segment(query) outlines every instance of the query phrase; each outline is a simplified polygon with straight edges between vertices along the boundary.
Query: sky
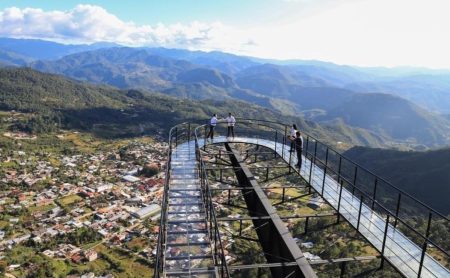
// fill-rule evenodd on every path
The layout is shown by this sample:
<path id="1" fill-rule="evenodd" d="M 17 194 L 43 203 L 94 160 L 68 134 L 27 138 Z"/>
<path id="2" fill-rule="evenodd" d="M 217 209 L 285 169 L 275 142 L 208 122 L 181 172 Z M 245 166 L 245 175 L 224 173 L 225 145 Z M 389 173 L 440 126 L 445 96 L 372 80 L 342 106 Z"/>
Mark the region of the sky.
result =
<path id="1" fill-rule="evenodd" d="M 83 2 L 70 0 L 0 0 L 0 36 L 5 37 L 45 39 L 65 43 L 113 42 L 130 46 L 157 46 L 209 51 L 214 50 L 265 58 L 319 60 L 351 65 L 368 66 L 419 66 L 433 68 L 450 68 L 450 0 L 213 0 L 141 0 L 87 0 Z"/>

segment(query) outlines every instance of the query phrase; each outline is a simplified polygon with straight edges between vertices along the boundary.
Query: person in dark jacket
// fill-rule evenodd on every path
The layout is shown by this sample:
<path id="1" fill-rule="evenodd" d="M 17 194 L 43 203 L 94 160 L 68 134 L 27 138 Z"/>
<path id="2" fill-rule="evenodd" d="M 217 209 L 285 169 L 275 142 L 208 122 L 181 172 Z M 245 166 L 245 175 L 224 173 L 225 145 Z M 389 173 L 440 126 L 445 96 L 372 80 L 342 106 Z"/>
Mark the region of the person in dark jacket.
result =
<path id="1" fill-rule="evenodd" d="M 300 170 L 301 168 L 302 160 L 303 142 L 303 138 L 301 135 L 300 131 L 296 131 L 296 136 L 295 138 L 291 138 L 291 141 L 294 143 L 296 152 L 297 154 L 297 164 L 294 166 L 297 166 Z"/>

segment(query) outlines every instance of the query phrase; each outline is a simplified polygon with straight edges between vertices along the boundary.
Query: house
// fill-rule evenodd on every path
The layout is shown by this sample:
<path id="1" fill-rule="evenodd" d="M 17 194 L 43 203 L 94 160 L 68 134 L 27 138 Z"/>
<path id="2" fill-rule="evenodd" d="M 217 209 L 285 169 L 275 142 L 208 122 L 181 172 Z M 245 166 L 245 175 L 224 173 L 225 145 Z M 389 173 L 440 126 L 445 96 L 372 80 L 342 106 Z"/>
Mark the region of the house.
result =
<path id="1" fill-rule="evenodd" d="M 85 255 L 86 260 L 90 262 L 96 260 L 98 257 L 98 253 L 95 251 L 93 250 L 89 250 L 84 252 L 84 257 Z"/>
<path id="2" fill-rule="evenodd" d="M 140 179 L 134 176 L 130 175 L 126 175 L 122 177 L 122 179 L 128 182 L 132 182 L 132 183 L 140 181 Z"/>
<path id="3" fill-rule="evenodd" d="M 151 205 L 144 207 L 136 211 L 131 213 L 134 217 L 141 219 L 146 218 L 146 217 L 158 214 L 161 210 L 161 208 L 159 205 L 155 204 L 151 204 Z"/>
<path id="4" fill-rule="evenodd" d="M 48 250 L 43 251 L 43 254 L 48 257 L 53 258 L 55 256 L 55 252 L 51 250 L 46 249 Z"/>
<path id="5" fill-rule="evenodd" d="M 83 258 L 79 253 L 77 253 L 73 255 L 72 254 L 71 259 L 72 261 L 77 264 L 81 263 Z"/>

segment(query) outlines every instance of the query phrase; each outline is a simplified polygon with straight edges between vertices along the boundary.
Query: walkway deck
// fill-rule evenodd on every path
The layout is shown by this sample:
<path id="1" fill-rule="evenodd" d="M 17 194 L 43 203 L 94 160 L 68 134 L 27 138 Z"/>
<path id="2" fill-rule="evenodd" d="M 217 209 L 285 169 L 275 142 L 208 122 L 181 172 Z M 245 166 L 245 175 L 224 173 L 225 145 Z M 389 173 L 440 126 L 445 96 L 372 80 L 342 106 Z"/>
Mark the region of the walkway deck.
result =
<path id="1" fill-rule="evenodd" d="M 189 277 L 202 275 L 200 277 L 216 277 L 215 273 L 210 241 L 207 230 L 207 226 L 198 173 L 198 166 L 195 154 L 195 143 L 192 141 L 181 144 L 172 152 L 171 163 L 171 172 L 170 176 L 168 205 L 166 245 L 164 267 L 166 277 Z"/>
<path id="2" fill-rule="evenodd" d="M 407 277 L 417 277 L 421 255 L 421 248 L 414 243 L 398 230 L 389 224 L 386 241 L 385 252 L 385 258 Z M 361 210 L 361 215 L 360 224 L 358 230 L 363 236 L 381 252 L 382 244 L 386 221 L 382 216 L 363 203 Z M 236 137 L 235 139 L 229 140 L 225 137 L 219 137 L 205 143 L 209 144 L 229 142 L 253 144 L 263 146 L 275 150 L 287 162 L 289 162 L 289 146 L 285 146 L 281 143 L 277 143 L 265 139 Z M 360 204 L 360 200 L 350 192 L 343 188 L 339 213 L 356 229 Z M 422 271 L 421 277 L 450 277 L 450 271 L 432 258 L 430 255 L 426 254 Z M 323 198 L 337 211 L 340 187 L 338 182 L 330 176 L 326 175 L 325 180 L 324 193 Z M 311 183 L 312 187 L 318 192 L 322 191 L 324 172 L 320 167 L 313 165 Z M 305 180 L 309 180 L 311 161 L 303 156 L 302 168 L 300 172 Z M 296 155 L 292 155 L 291 162 L 291 166 L 297 163 Z M 204 145 L 205 141 L 200 139 L 200 148 Z"/>

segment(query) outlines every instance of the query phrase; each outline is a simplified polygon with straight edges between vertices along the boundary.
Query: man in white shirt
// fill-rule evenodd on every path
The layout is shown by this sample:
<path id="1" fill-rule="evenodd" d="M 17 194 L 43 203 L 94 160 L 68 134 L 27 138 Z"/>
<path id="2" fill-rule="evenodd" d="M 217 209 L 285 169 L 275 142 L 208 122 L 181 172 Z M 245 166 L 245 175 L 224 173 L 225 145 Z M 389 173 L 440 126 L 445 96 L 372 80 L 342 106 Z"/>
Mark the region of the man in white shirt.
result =
<path id="1" fill-rule="evenodd" d="M 210 129 L 208 135 L 205 137 L 213 139 L 214 135 L 214 130 L 217 124 L 217 115 L 215 114 L 213 114 L 213 116 L 210 120 Z"/>
<path id="2" fill-rule="evenodd" d="M 236 121 L 234 117 L 230 112 L 228 116 L 226 119 L 228 127 L 227 133 L 227 137 L 230 137 L 231 134 L 234 140 L 235 135 L 234 130 L 234 128 Z"/>

